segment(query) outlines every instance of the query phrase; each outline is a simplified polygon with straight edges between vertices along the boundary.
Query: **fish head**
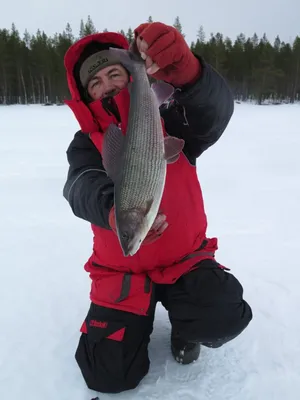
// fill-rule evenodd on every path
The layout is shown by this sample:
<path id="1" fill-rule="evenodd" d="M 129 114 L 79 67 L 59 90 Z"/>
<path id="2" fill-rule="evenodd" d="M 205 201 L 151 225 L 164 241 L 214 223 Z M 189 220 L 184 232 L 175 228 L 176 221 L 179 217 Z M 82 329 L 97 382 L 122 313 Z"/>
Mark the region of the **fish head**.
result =
<path id="1" fill-rule="evenodd" d="M 119 240 L 125 257 L 129 256 L 133 256 L 139 249 L 148 231 L 147 217 L 144 210 L 140 209 L 133 209 L 129 210 L 125 210 L 120 212 L 118 219 L 117 228 Z"/>

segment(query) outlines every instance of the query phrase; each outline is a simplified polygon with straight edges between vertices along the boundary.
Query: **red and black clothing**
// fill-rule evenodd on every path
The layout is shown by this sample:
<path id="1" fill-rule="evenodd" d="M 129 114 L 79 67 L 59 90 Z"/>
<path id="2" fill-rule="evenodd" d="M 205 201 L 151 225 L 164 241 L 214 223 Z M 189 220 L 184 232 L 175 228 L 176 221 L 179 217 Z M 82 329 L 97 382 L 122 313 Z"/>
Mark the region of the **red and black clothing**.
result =
<path id="1" fill-rule="evenodd" d="M 99 391 L 116 392 L 135 387 L 148 370 L 147 346 L 152 328 L 155 306 L 158 300 L 168 309 L 173 330 L 179 331 L 181 336 L 188 340 L 198 341 L 212 347 L 224 343 L 239 334 L 248 324 L 252 317 L 250 306 L 243 300 L 242 289 L 238 281 L 218 264 L 215 258 L 217 238 L 206 238 L 207 223 L 201 189 L 197 176 L 196 159 L 220 138 L 233 114 L 233 97 L 223 78 L 209 65 L 201 59 L 201 75 L 195 83 L 176 90 L 171 102 L 161 108 L 162 123 L 166 134 L 185 139 L 185 147 L 177 163 L 168 165 L 166 183 L 160 209 L 167 217 L 169 227 L 155 243 L 142 246 L 138 253 L 132 257 L 124 257 L 116 235 L 109 226 L 109 214 L 114 202 L 114 187 L 103 166 L 101 155 L 103 133 L 111 122 L 117 124 L 125 134 L 126 130 L 130 98 L 126 88 L 111 100 L 93 102 L 87 105 L 81 100 L 83 91 L 76 76 L 82 51 L 87 44 L 93 42 L 96 47 L 108 43 L 127 48 L 125 40 L 122 35 L 108 33 L 92 35 L 69 49 L 65 62 L 72 100 L 68 102 L 82 129 L 77 132 L 67 151 L 69 170 L 63 193 L 75 215 L 91 223 L 94 236 L 93 251 L 84 268 L 91 276 L 91 308 L 81 329 L 82 333 L 76 357 L 88 386 Z M 96 358 L 96 365 L 90 364 Z"/>

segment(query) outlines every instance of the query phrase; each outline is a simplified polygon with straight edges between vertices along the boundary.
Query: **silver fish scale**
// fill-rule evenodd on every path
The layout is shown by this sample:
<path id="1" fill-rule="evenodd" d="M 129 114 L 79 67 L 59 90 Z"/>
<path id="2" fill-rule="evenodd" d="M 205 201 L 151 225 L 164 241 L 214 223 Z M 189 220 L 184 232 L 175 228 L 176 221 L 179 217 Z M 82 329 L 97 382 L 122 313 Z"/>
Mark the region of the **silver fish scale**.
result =
<path id="1" fill-rule="evenodd" d="M 150 199 L 161 201 L 157 197 L 156 192 L 161 190 L 165 179 L 166 162 L 164 159 L 164 148 L 162 126 L 159 111 L 152 99 L 153 93 L 150 87 L 147 76 L 145 72 L 138 71 L 134 76 L 134 84 L 132 87 L 130 108 L 127 131 L 125 139 L 122 164 L 127 167 L 121 171 L 120 182 L 118 185 L 120 192 L 115 194 L 120 200 L 120 210 L 135 208 L 145 208 Z"/>

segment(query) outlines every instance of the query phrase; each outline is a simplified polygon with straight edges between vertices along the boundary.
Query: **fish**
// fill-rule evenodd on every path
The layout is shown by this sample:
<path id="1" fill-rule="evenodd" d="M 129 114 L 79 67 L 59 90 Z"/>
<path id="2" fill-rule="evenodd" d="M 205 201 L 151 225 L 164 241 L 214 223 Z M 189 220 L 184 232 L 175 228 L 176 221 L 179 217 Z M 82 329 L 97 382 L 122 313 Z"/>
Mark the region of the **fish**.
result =
<path id="1" fill-rule="evenodd" d="M 136 255 L 154 222 L 158 214 L 164 190 L 168 163 L 176 163 L 186 142 L 182 139 L 170 136 L 164 136 L 159 107 L 171 97 L 174 91 L 173 86 L 165 82 L 156 82 L 150 85 L 146 69 L 145 63 L 136 47 L 132 46 L 129 50 L 114 48 L 109 49 L 120 61 L 130 74 L 132 79 L 128 86 L 130 97 L 130 102 L 127 128 L 125 134 L 121 130 L 116 124 L 110 124 L 103 137 L 102 153 L 103 165 L 108 175 L 114 183 L 114 199 L 116 231 L 124 257 Z"/>

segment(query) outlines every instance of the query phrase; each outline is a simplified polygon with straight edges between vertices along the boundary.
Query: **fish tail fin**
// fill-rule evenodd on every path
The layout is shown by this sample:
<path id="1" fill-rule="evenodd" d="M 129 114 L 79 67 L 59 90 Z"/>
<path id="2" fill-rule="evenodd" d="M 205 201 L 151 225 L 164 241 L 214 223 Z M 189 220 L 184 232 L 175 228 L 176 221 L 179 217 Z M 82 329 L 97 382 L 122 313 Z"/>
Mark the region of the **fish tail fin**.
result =
<path id="1" fill-rule="evenodd" d="M 135 63 L 144 63 L 144 60 L 142 59 L 138 50 L 128 50 L 110 47 L 109 51 L 118 58 L 121 64 L 131 73 L 133 72 L 133 68 Z"/>

